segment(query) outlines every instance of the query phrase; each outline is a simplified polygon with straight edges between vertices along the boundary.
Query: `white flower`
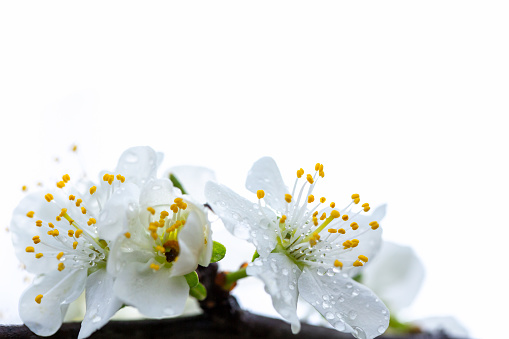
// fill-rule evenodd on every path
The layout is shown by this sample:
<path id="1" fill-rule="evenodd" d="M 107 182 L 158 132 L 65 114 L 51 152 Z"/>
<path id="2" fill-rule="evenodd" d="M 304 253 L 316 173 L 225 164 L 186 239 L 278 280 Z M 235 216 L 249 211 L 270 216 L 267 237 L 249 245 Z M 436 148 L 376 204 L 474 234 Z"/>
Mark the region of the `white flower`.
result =
<path id="1" fill-rule="evenodd" d="M 34 193 L 25 197 L 15 209 L 11 225 L 13 243 L 18 257 L 26 266 L 28 271 L 37 275 L 33 283 L 22 295 L 19 304 L 20 318 L 36 334 L 46 336 L 55 333 L 61 325 L 69 304 L 79 297 L 86 287 L 86 301 L 87 309 L 78 338 L 87 337 L 96 330 L 104 325 L 123 304 L 113 293 L 113 277 L 107 273 L 106 266 L 110 244 L 99 237 L 100 224 L 99 217 L 110 200 L 124 190 L 135 190 L 137 185 L 147 181 L 156 171 L 160 156 L 147 146 L 128 149 L 121 157 L 116 170 L 116 175 L 103 173 L 100 186 L 80 181 L 74 185 L 67 173 L 57 184 L 57 189 L 51 193 Z"/>
<path id="2" fill-rule="evenodd" d="M 109 233 L 125 232 L 115 242 L 111 249 L 107 270 L 116 277 L 114 288 L 115 294 L 127 304 L 135 307 L 145 316 L 157 318 L 178 315 L 183 312 L 189 292 L 189 286 L 184 276 L 196 270 L 198 265 L 207 266 L 210 262 L 212 250 L 211 228 L 204 208 L 195 202 L 187 195 L 181 196 L 168 179 L 159 179 L 148 182 L 141 191 L 126 191 L 111 201 L 112 205 L 127 206 L 127 222 L 109 222 L 102 238 L 114 240 Z"/>
<path id="3" fill-rule="evenodd" d="M 259 204 L 254 204 L 225 187 L 211 182 L 207 184 L 205 193 L 213 209 L 222 219 L 227 229 L 235 235 L 255 244 L 260 257 L 248 266 L 246 274 L 256 276 L 264 281 L 266 291 L 271 295 L 274 307 L 292 326 L 292 332 L 297 333 L 300 329 L 300 323 L 296 313 L 297 300 L 299 295 L 316 308 L 337 330 L 351 333 L 360 338 L 373 338 L 383 333 L 389 325 L 389 314 L 387 308 L 371 290 L 351 279 L 378 249 L 381 241 L 381 231 L 377 221 L 385 215 L 385 208 L 379 208 L 370 217 L 363 214 L 370 209 L 369 204 L 363 204 L 358 212 L 353 212 L 352 207 L 357 205 L 361 198 L 356 194 L 352 196 L 352 203 L 341 210 L 335 209 L 335 203 L 325 204 L 325 198 L 315 199 L 312 193 L 318 180 L 324 177 L 323 165 L 317 163 L 314 174 L 305 176 L 302 168 L 297 173 L 297 178 L 291 192 L 285 186 L 274 160 L 270 158 L 262 158 L 255 163 L 248 175 L 246 185 L 249 190 L 257 193 Z M 298 188 L 299 181 L 305 182 Z"/>

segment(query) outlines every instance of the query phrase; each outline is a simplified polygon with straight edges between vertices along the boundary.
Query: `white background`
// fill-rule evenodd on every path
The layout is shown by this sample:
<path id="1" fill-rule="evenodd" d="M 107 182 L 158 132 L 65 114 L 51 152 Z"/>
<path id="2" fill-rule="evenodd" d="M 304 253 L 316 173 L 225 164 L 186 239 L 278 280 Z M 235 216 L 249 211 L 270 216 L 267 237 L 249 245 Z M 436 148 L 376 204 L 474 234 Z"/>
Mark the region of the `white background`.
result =
<path id="1" fill-rule="evenodd" d="M 345 202 L 352 193 L 359 193 L 373 206 L 388 203 L 388 213 L 382 224 L 386 239 L 412 246 L 426 265 L 427 277 L 419 297 L 405 316 L 412 318 L 441 315 L 454 315 L 477 338 L 500 338 L 507 302 L 506 252 L 508 231 L 508 94 L 509 84 L 508 5 L 501 1 L 378 1 L 336 2 L 266 1 L 110 2 L 1 2 L 0 6 L 0 149 L 2 188 L 0 209 L 2 286 L 0 292 L 0 321 L 17 322 L 16 301 L 22 289 L 23 275 L 13 254 L 7 231 L 10 215 L 22 195 L 21 188 L 64 173 L 51 173 L 53 157 L 70 158 L 69 146 L 79 144 L 79 156 L 89 174 L 113 168 L 122 151 L 132 145 L 149 145 L 166 154 L 164 168 L 182 163 L 213 167 L 220 181 L 245 196 L 244 179 L 252 163 L 263 155 L 274 156 L 289 184 L 299 167 L 310 171 L 316 162 L 324 162 L 326 175 L 320 187 L 327 198 Z M 272 313 L 270 302 L 256 305 L 240 292 L 241 303 L 247 307 Z M 225 244 L 231 248 L 225 266 L 237 264 L 234 251 L 245 246 L 239 241 Z M 253 293 L 264 294 L 261 285 Z"/>

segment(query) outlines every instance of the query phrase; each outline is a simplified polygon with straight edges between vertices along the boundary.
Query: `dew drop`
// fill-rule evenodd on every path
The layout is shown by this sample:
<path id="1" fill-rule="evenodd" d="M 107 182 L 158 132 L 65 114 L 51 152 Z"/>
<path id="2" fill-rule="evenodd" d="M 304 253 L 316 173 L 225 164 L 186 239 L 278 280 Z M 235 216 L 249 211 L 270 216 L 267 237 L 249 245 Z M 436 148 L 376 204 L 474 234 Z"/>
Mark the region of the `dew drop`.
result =
<path id="1" fill-rule="evenodd" d="M 330 299 L 329 295 L 323 295 L 322 297 L 324 301 L 326 301 L 330 300 Z"/>
<path id="2" fill-rule="evenodd" d="M 346 328 L 345 324 L 343 320 L 340 320 L 338 321 L 333 324 L 334 328 L 338 330 L 339 331 L 344 331 Z"/>
<path id="3" fill-rule="evenodd" d="M 328 302 L 324 301 L 322 304 L 322 306 L 324 309 L 328 309 L 332 307 L 331 306 Z"/>
<path id="4" fill-rule="evenodd" d="M 367 339 L 366 333 L 360 327 L 354 326 L 353 325 L 354 332 L 352 332 L 352 334 L 355 338 L 360 339 Z"/>
<path id="5" fill-rule="evenodd" d="M 360 291 L 359 289 L 354 289 L 352 292 L 352 296 L 354 297 L 358 295 L 359 295 Z"/>
<path id="6" fill-rule="evenodd" d="M 290 290 L 294 290 L 295 288 L 294 284 L 289 284 L 289 288 Z"/>
<path id="7" fill-rule="evenodd" d="M 317 271 L 316 271 L 319 276 L 323 276 L 325 274 L 326 270 L 326 269 L 322 267 L 318 267 Z"/>
<path id="8" fill-rule="evenodd" d="M 92 322 L 95 323 L 99 322 L 101 321 L 101 317 L 97 315 L 95 315 L 94 317 L 93 315 Z"/>
<path id="9" fill-rule="evenodd" d="M 348 313 L 348 317 L 353 320 L 356 319 L 357 315 L 358 314 L 354 311 L 352 310 Z"/>
<path id="10" fill-rule="evenodd" d="M 346 287 L 350 289 L 351 288 L 353 287 L 353 284 L 349 282 L 349 283 L 346 284 Z"/>
<path id="11" fill-rule="evenodd" d="M 284 268 L 282 270 L 282 274 L 286 276 L 290 273 L 289 272 L 288 269 Z"/>
<path id="12" fill-rule="evenodd" d="M 325 316 L 327 320 L 328 319 L 329 320 L 334 319 L 334 314 L 331 312 L 327 312 Z"/>
<path id="13" fill-rule="evenodd" d="M 377 329 L 380 334 L 383 334 L 385 331 L 385 327 L 383 326 L 379 326 L 378 329 Z"/>
<path id="14" fill-rule="evenodd" d="M 232 212 L 231 215 L 234 220 L 240 220 L 240 218 L 241 218 L 239 214 L 235 212 Z"/>

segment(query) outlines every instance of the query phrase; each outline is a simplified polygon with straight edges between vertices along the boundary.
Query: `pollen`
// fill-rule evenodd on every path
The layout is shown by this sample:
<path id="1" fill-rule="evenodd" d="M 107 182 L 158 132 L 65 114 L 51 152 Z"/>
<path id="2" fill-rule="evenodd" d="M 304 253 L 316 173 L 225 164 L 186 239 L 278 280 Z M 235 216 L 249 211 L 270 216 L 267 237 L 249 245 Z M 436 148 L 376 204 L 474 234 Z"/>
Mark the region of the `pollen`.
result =
<path id="1" fill-rule="evenodd" d="M 162 246 L 156 246 L 155 248 L 158 252 L 165 253 L 165 248 Z"/>
<path id="2" fill-rule="evenodd" d="M 340 217 L 340 215 L 339 211 L 335 210 L 333 210 L 332 212 L 331 210 L 330 216 L 334 218 L 335 219 Z"/>
<path id="3" fill-rule="evenodd" d="M 58 188 L 62 188 L 65 187 L 65 183 L 64 181 L 60 181 L 56 183 L 56 185 Z"/>
<path id="4" fill-rule="evenodd" d="M 75 237 L 78 238 L 80 237 L 83 232 L 83 230 L 81 229 L 77 229 L 75 232 Z"/>
<path id="5" fill-rule="evenodd" d="M 376 230 L 379 226 L 378 222 L 377 221 L 373 221 L 369 223 L 369 224 L 373 230 Z"/>
<path id="6" fill-rule="evenodd" d="M 297 172 L 297 177 L 300 178 L 301 178 L 304 173 L 304 171 L 301 167 Z"/>
<path id="7" fill-rule="evenodd" d="M 70 177 L 69 174 L 64 174 L 66 175 L 63 175 L 62 179 L 64 182 L 65 183 L 69 182 L 70 181 Z"/>
<path id="8" fill-rule="evenodd" d="M 95 193 L 97 189 L 97 187 L 96 186 L 92 186 L 89 191 L 91 195 Z"/>
<path id="9" fill-rule="evenodd" d="M 64 256 L 64 252 L 61 252 L 57 254 L 56 258 L 59 260 Z"/>
<path id="10" fill-rule="evenodd" d="M 43 226 L 42 225 L 42 220 L 37 220 L 36 222 L 36 226 L 39 227 Z"/>
<path id="11" fill-rule="evenodd" d="M 62 208 L 60 213 L 59 216 L 62 217 L 67 213 L 67 209 L 66 208 Z"/>
<path id="12" fill-rule="evenodd" d="M 77 199 L 75 204 L 76 204 L 77 207 L 80 207 L 81 202 L 82 204 L 82 199 Z"/>
<path id="13" fill-rule="evenodd" d="M 42 253 L 38 253 L 34 256 L 38 259 L 39 259 L 44 256 L 43 255 Z"/>
<path id="14" fill-rule="evenodd" d="M 25 192 L 28 190 L 28 187 L 25 185 L 22 186 L 22 191 Z"/>
<path id="15" fill-rule="evenodd" d="M 359 255 L 358 258 L 360 260 L 364 262 L 368 262 L 368 257 L 367 257 L 363 255 Z"/>
<path id="16" fill-rule="evenodd" d="M 321 215 L 320 220 L 325 220 L 326 218 L 326 213 L 325 212 Z"/>
<path id="17" fill-rule="evenodd" d="M 319 222 L 318 224 L 318 219 L 315 217 L 313 217 L 313 222 L 315 226 L 318 226 Z"/>
<path id="18" fill-rule="evenodd" d="M 339 228 L 341 229 L 338 229 L 338 233 L 343 234 L 347 233 L 346 232 L 343 228 Z"/>
<path id="19" fill-rule="evenodd" d="M 328 228 L 328 232 L 331 233 L 337 233 L 337 230 L 335 229 L 330 228 L 329 230 Z"/>
<path id="20" fill-rule="evenodd" d="M 353 264 L 354 267 L 358 267 L 363 266 L 363 264 L 360 260 L 356 260 Z"/>
<path id="21" fill-rule="evenodd" d="M 34 247 L 30 246 L 28 246 L 27 248 L 26 246 L 26 251 L 27 253 L 31 253 L 35 252 L 35 251 Z"/>
<path id="22" fill-rule="evenodd" d="M 321 203 L 323 203 L 327 200 L 326 199 L 325 197 L 321 197 L 320 200 Z"/>
<path id="23" fill-rule="evenodd" d="M 126 232 L 125 234 L 124 232 L 124 236 L 129 239 L 131 236 L 130 232 Z"/>
<path id="24" fill-rule="evenodd" d="M 54 225 L 52 223 L 48 223 L 48 225 L 50 228 L 54 228 Z"/>
<path id="25" fill-rule="evenodd" d="M 74 231 L 72 230 L 68 230 L 68 235 L 69 237 L 73 237 L 74 233 Z"/>
<path id="26" fill-rule="evenodd" d="M 57 215 L 56 217 L 56 221 L 61 221 L 61 216 Z"/>
<path id="27" fill-rule="evenodd" d="M 27 212 L 26 216 L 30 218 L 33 218 L 35 212 L 34 211 L 30 211 L 28 212 Z"/>
<path id="28" fill-rule="evenodd" d="M 32 239 L 35 245 L 36 244 L 37 244 L 41 241 L 39 235 L 38 237 L 37 235 L 32 238 Z"/>
<path id="29" fill-rule="evenodd" d="M 260 199 L 264 198 L 265 194 L 266 193 L 262 190 L 258 190 L 257 193 L 257 198 Z"/>
<path id="30" fill-rule="evenodd" d="M 307 177 L 306 178 L 309 183 L 312 184 L 314 183 L 314 180 L 312 176 L 310 175 L 312 174 L 307 174 Z"/>
<path id="31" fill-rule="evenodd" d="M 163 219 L 169 216 L 169 212 L 165 211 L 162 211 L 160 214 L 160 218 Z"/>
<path id="32" fill-rule="evenodd" d="M 369 205 L 364 207 L 364 212 L 368 212 L 370 210 L 370 206 Z"/>
<path id="33" fill-rule="evenodd" d="M 70 196 L 69 194 L 69 199 L 70 201 L 74 201 L 75 200 L 75 196 L 71 194 Z"/>
<path id="34" fill-rule="evenodd" d="M 49 193 L 45 195 L 45 200 L 46 198 L 47 202 L 49 202 L 53 200 L 53 195 Z"/>
<path id="35" fill-rule="evenodd" d="M 331 208 L 335 208 L 335 203 L 333 202 L 331 202 L 330 205 Z"/>
<path id="36" fill-rule="evenodd" d="M 77 248 L 78 242 L 76 241 L 74 242 L 73 243 L 73 249 L 76 249 Z"/>
<path id="37" fill-rule="evenodd" d="M 60 262 L 58 265 L 58 270 L 61 271 L 65 269 L 65 267 L 64 263 Z"/>
<path id="38" fill-rule="evenodd" d="M 90 227 L 91 225 L 96 223 L 96 220 L 94 218 L 90 218 L 87 222 L 87 223 Z"/>
<path id="39" fill-rule="evenodd" d="M 152 207 L 147 207 L 147 211 L 149 211 L 153 216 L 155 213 L 155 209 Z"/>
<path id="40" fill-rule="evenodd" d="M 150 268 L 154 270 L 154 271 L 158 271 L 160 268 L 160 266 L 156 264 L 152 263 L 150 266 Z"/>
<path id="41" fill-rule="evenodd" d="M 344 214 L 342 217 L 343 220 L 346 221 L 349 219 L 348 215 Z"/>
<path id="42" fill-rule="evenodd" d="M 352 194 L 351 199 L 355 199 L 360 198 L 360 195 L 358 194 Z"/>
<path id="43" fill-rule="evenodd" d="M 354 247 L 358 246 L 359 242 L 359 240 L 357 239 L 352 239 L 351 242 L 351 246 Z"/>
<path id="44" fill-rule="evenodd" d="M 343 267 L 343 263 L 340 261 L 336 259 L 334 263 L 335 268 L 336 267 L 340 267 L 341 268 Z"/>
<path id="45" fill-rule="evenodd" d="M 291 203 L 292 199 L 292 196 L 289 194 L 285 194 L 285 200 L 287 203 Z"/>
<path id="46" fill-rule="evenodd" d="M 118 180 L 122 182 L 120 183 L 124 183 L 125 181 L 125 177 L 119 174 L 118 173 L 116 177 L 117 179 Z"/>
<path id="47" fill-rule="evenodd" d="M 86 214 L 86 210 L 85 207 L 82 206 L 81 209 L 82 214 Z"/>
<path id="48" fill-rule="evenodd" d="M 310 203 L 314 202 L 314 196 L 313 195 L 309 195 L 308 198 L 308 203 Z"/>
<path id="49" fill-rule="evenodd" d="M 37 295 L 35 298 L 35 303 L 36 301 L 39 305 L 40 304 L 43 297 L 43 295 L 41 294 Z"/>
<path id="50" fill-rule="evenodd" d="M 279 222 L 282 224 L 284 224 L 285 223 L 287 218 L 286 215 L 282 215 L 282 217 L 281 217 Z"/>

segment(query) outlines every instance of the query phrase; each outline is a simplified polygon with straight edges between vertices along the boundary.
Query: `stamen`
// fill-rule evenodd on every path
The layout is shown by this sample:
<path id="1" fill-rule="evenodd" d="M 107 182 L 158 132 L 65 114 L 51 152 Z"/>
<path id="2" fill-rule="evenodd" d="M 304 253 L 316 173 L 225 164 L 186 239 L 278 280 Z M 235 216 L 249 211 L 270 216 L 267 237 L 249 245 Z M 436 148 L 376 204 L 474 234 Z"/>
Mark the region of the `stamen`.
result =
<path id="1" fill-rule="evenodd" d="M 282 217 L 280 219 L 280 223 L 283 224 L 284 224 L 287 218 L 286 215 L 282 215 Z"/>
<path id="2" fill-rule="evenodd" d="M 314 180 L 312 176 L 310 175 L 312 174 L 307 174 L 307 177 L 306 178 L 309 183 L 312 184 L 314 183 Z"/>
<path id="3" fill-rule="evenodd" d="M 97 189 L 97 187 L 96 186 L 92 186 L 90 189 L 90 193 L 91 195 L 95 193 Z"/>
<path id="4" fill-rule="evenodd" d="M 344 214 L 342 217 L 343 220 L 346 221 L 347 221 L 349 217 L 347 216 L 349 215 Z"/>
<path id="5" fill-rule="evenodd" d="M 152 263 L 150 266 L 150 268 L 154 270 L 154 271 L 158 271 L 160 268 L 160 266 L 156 264 Z"/>
<path id="6" fill-rule="evenodd" d="M 34 211 L 30 211 L 28 212 L 27 212 L 26 216 L 30 218 L 33 218 L 35 212 Z"/>
<path id="7" fill-rule="evenodd" d="M 80 207 L 81 202 L 82 204 L 82 199 L 77 199 L 76 202 L 76 206 L 79 207 Z"/>
<path id="8" fill-rule="evenodd" d="M 34 247 L 30 246 L 28 246 L 27 248 L 26 246 L 26 251 L 27 253 L 31 253 L 35 252 L 35 251 Z"/>
<path id="9" fill-rule="evenodd" d="M 43 296 L 44 295 L 40 294 L 35 297 L 35 301 L 39 304 L 40 304 L 43 297 Z"/>
<path id="10" fill-rule="evenodd" d="M 127 238 L 130 238 L 131 236 L 130 232 L 126 232 L 125 234 L 124 232 L 124 236 Z"/>
<path id="11" fill-rule="evenodd" d="M 353 230 L 357 230 L 359 227 L 359 226 L 356 222 L 352 222 L 350 225 Z"/>
<path id="12" fill-rule="evenodd" d="M 373 230 L 376 230 L 379 226 L 378 222 L 377 221 L 373 221 L 369 223 L 369 224 Z"/>
<path id="13" fill-rule="evenodd" d="M 53 200 L 53 195 L 49 193 L 45 195 L 45 200 L 46 198 L 47 202 L 51 202 L 49 201 Z"/>
<path id="14" fill-rule="evenodd" d="M 359 255 L 358 257 L 361 261 L 366 262 L 368 262 L 368 257 L 367 257 L 363 255 Z"/>
<path id="15" fill-rule="evenodd" d="M 313 195 L 309 195 L 308 198 L 308 203 L 312 203 L 314 200 L 314 196 Z"/>
<path id="16" fill-rule="evenodd" d="M 69 174 L 65 174 L 65 176 L 64 174 L 62 178 L 65 184 L 66 183 L 69 181 L 70 181 L 70 177 Z"/>
<path id="17" fill-rule="evenodd" d="M 360 260 L 356 260 L 353 264 L 354 267 L 358 267 L 363 266 L 363 264 Z"/>
<path id="18" fill-rule="evenodd" d="M 64 263 L 60 262 L 58 265 L 58 270 L 61 271 L 65 269 L 65 267 Z"/>
<path id="19" fill-rule="evenodd" d="M 44 256 L 43 255 L 42 253 L 37 253 L 35 257 L 38 259 L 39 259 Z"/>
<path id="20" fill-rule="evenodd" d="M 75 196 L 71 194 L 70 196 L 69 194 L 69 199 L 70 201 L 74 201 L 75 200 Z"/>
<path id="21" fill-rule="evenodd" d="M 288 194 L 285 194 L 285 200 L 287 203 L 291 203 L 292 199 L 292 195 Z"/>
<path id="22" fill-rule="evenodd" d="M 266 193 L 262 190 L 258 190 L 257 193 L 257 198 L 260 199 L 264 198 L 265 194 Z"/>
<path id="23" fill-rule="evenodd" d="M 43 226 L 42 225 L 42 220 L 37 220 L 36 222 L 36 226 L 39 227 Z"/>
<path id="24" fill-rule="evenodd" d="M 61 188 L 65 187 L 65 183 L 64 181 L 60 181 L 56 183 L 56 186 L 61 189 Z"/>
<path id="25" fill-rule="evenodd" d="M 336 259 L 334 263 L 334 266 L 337 267 L 343 268 L 343 263 Z"/>
<path id="26" fill-rule="evenodd" d="M 301 178 L 304 173 L 304 171 L 301 167 L 297 172 L 297 178 Z"/>
<path id="27" fill-rule="evenodd" d="M 82 214 L 86 214 L 86 210 L 85 207 L 82 206 L 81 209 Z"/>
<path id="28" fill-rule="evenodd" d="M 321 203 L 323 203 L 327 200 L 326 199 L 325 197 L 321 197 L 320 200 Z"/>
<path id="29" fill-rule="evenodd" d="M 153 215 L 155 215 L 155 209 L 152 207 L 147 207 L 147 211 L 148 211 Z"/>
<path id="30" fill-rule="evenodd" d="M 81 237 L 80 236 L 83 232 L 83 230 L 81 229 L 77 229 L 75 233 L 75 237 L 77 238 Z"/>
<path id="31" fill-rule="evenodd" d="M 64 256 L 64 252 L 61 252 L 57 254 L 56 258 L 59 260 Z"/>

